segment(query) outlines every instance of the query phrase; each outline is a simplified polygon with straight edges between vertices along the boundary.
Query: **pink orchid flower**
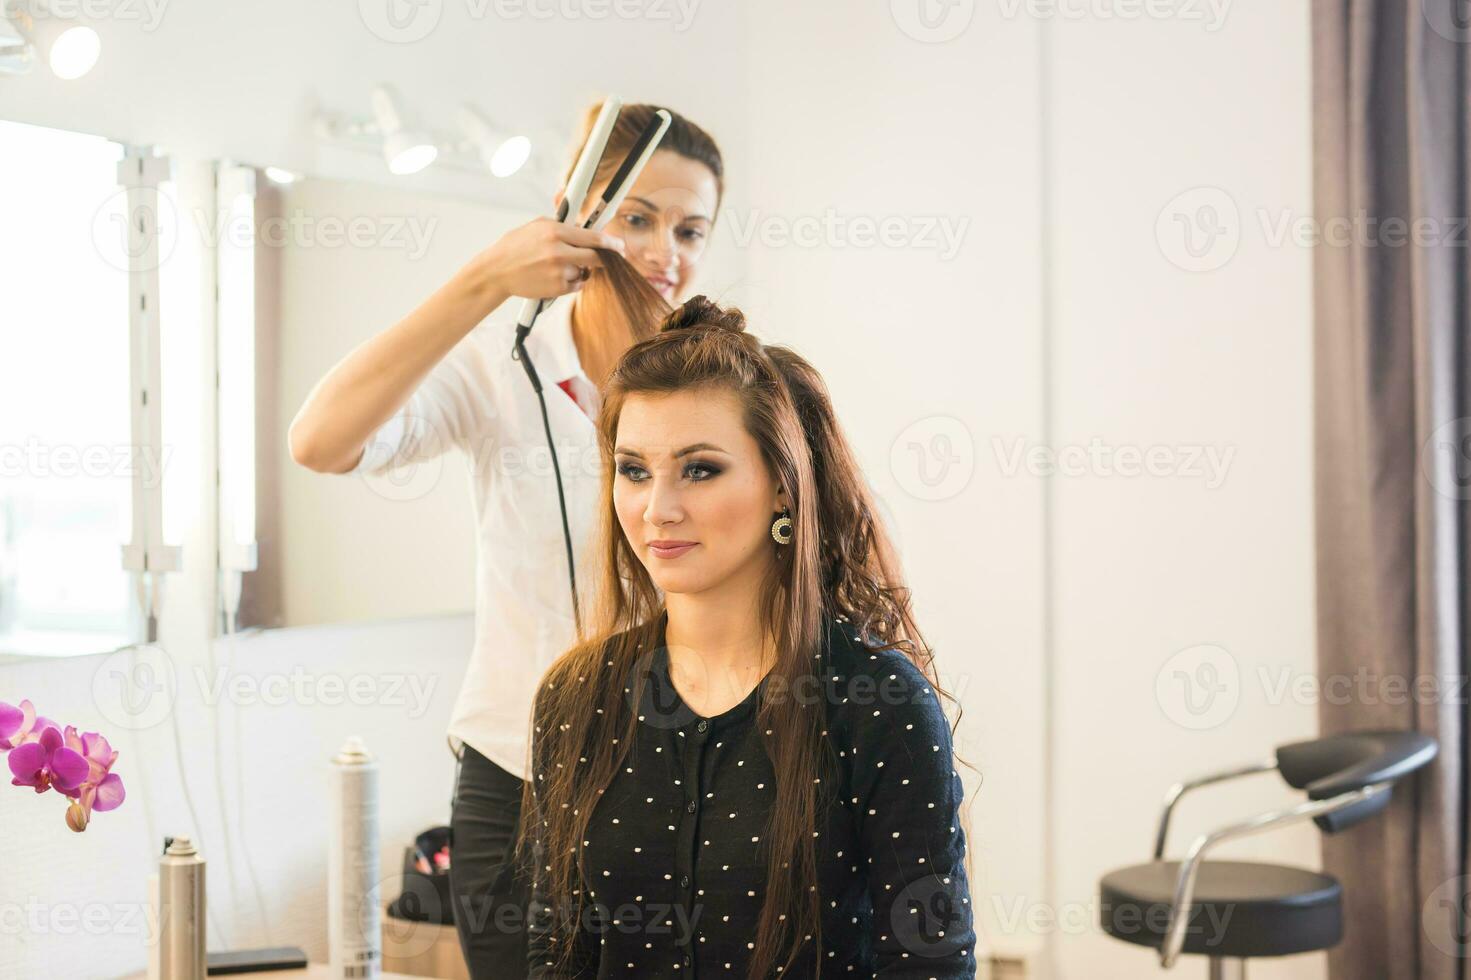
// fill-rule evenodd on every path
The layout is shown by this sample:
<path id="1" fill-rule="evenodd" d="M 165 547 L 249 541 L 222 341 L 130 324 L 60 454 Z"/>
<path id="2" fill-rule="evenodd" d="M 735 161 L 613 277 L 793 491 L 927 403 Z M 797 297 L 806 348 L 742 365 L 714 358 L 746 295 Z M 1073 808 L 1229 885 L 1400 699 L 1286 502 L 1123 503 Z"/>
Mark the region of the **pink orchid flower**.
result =
<path id="1" fill-rule="evenodd" d="M 0 751 L 12 749 L 29 739 L 33 731 L 39 736 L 39 730 L 49 724 L 47 719 L 37 717 L 33 704 L 28 700 L 22 700 L 18 707 L 0 701 Z"/>
<path id="2" fill-rule="evenodd" d="M 8 763 L 13 775 L 12 784 L 18 786 L 31 786 L 37 794 L 45 792 L 54 785 L 58 790 L 68 794 L 82 784 L 89 772 L 88 761 L 81 753 L 67 746 L 62 731 L 53 724 L 48 722 L 43 726 L 37 726 L 26 736 L 26 740 L 14 747 L 9 754 Z"/>
<path id="3" fill-rule="evenodd" d="M 38 795 L 54 787 L 72 801 L 66 812 L 67 825 L 75 832 L 85 831 L 93 811 L 104 812 L 120 806 L 125 797 L 122 779 L 110 771 L 118 756 L 103 736 L 94 732 L 79 734 L 73 726 L 62 728 L 52 721 L 36 714 L 33 703 L 23 699 L 17 707 L 0 701 L 0 751 L 10 751 L 8 763 L 13 775 L 12 785 L 32 787 Z"/>
<path id="4" fill-rule="evenodd" d="M 67 812 L 67 822 L 73 831 L 81 832 L 86 829 L 93 811 L 104 812 L 117 808 L 124 801 L 125 793 L 121 777 L 109 771 L 118 757 L 118 752 L 112 749 L 104 736 L 94 732 L 80 734 L 70 725 L 64 731 L 65 746 L 84 760 L 87 770 L 79 784 L 69 789 L 64 789 L 65 795 L 74 800 Z"/>

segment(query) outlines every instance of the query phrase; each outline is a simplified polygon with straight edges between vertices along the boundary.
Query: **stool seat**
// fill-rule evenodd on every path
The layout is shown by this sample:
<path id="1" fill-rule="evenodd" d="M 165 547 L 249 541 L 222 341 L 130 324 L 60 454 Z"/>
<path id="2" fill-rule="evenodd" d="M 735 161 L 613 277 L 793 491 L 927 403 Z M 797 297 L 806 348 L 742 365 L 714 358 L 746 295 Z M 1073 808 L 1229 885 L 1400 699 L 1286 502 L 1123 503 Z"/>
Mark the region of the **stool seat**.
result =
<path id="1" fill-rule="evenodd" d="M 1198 872 L 1183 953 L 1236 958 L 1279 956 L 1330 948 L 1342 937 L 1342 887 L 1336 878 L 1304 869 L 1274 864 L 1232 861 L 1203 861 Z M 1100 881 L 1100 920 L 1103 931 L 1117 939 L 1158 949 L 1164 940 L 1180 866 L 1179 861 L 1158 861 L 1116 869 Z"/>

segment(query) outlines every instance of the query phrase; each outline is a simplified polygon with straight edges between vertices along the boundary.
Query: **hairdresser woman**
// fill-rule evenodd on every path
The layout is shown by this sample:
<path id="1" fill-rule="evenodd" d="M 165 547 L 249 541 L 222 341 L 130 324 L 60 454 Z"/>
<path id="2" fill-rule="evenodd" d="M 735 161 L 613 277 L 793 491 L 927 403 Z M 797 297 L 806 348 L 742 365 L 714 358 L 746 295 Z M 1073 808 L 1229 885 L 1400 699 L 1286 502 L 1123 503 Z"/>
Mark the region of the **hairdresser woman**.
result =
<path id="1" fill-rule="evenodd" d="M 542 217 L 512 230 L 471 260 L 405 318 L 353 349 L 317 383 L 291 425 L 288 439 L 293 459 L 316 472 L 378 474 L 458 448 L 469 455 L 478 528 L 475 644 L 448 729 L 450 743 L 459 760 L 452 811 L 451 887 L 458 935 L 473 978 L 525 977 L 528 883 L 510 862 L 518 826 L 534 692 L 543 673 L 577 638 L 560 510 L 538 402 L 522 366 L 511 358 L 517 297 L 562 297 L 542 313 L 525 345 L 542 382 L 562 475 L 581 595 L 592 575 L 589 554 L 598 494 L 599 458 L 595 427 L 603 382 L 636 333 L 657 324 L 663 311 L 630 308 L 629 299 L 649 290 L 614 288 L 595 248 L 616 250 L 672 305 L 697 271 L 723 192 L 723 159 L 711 136 L 673 111 L 672 123 L 610 223 L 600 233 Z M 624 105 L 586 197 L 594 202 L 659 106 Z M 596 104 L 587 110 L 563 186 L 600 110 Z"/>

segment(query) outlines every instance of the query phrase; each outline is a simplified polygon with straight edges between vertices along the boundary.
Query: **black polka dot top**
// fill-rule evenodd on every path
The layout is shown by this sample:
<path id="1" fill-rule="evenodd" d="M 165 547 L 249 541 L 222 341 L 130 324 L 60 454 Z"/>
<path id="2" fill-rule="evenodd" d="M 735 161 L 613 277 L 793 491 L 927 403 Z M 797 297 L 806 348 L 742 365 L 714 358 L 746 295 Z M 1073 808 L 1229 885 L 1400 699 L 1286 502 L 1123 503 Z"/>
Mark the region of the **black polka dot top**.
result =
<path id="1" fill-rule="evenodd" d="M 536 863 L 528 928 L 530 977 L 643 978 L 745 977 L 766 890 L 767 855 L 762 846 L 776 783 L 755 711 L 770 677 L 739 704 L 714 717 L 701 717 L 685 706 L 672 685 L 662 637 L 648 664 L 636 736 L 593 812 L 580 857 L 585 913 L 574 922 L 553 915 Z M 821 977 L 974 978 L 976 970 L 972 906 L 963 860 L 966 844 L 958 811 L 963 791 L 941 702 L 922 672 L 900 651 L 870 651 L 847 622 L 831 621 L 809 696 L 826 711 L 823 732 L 840 776 L 813 830 L 822 921 L 821 947 L 805 942 L 793 966 L 771 975 L 789 978 Z M 532 787 L 545 778 L 538 738 L 533 736 Z M 552 967 L 562 943 L 572 943 L 574 954 L 559 972 Z M 535 733 L 549 720 L 537 711 Z"/>

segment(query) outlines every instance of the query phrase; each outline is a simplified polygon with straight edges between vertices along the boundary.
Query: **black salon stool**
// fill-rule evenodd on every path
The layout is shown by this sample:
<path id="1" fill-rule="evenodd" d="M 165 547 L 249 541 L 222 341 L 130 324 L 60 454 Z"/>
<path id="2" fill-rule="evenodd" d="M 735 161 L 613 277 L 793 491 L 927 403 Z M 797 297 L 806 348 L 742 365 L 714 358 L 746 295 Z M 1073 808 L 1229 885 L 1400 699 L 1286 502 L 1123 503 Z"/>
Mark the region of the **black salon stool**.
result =
<path id="1" fill-rule="evenodd" d="M 1104 932 L 1120 940 L 1159 949 L 1161 966 L 1172 967 L 1181 953 L 1209 956 L 1211 980 L 1242 980 L 1247 959 L 1322 950 L 1337 944 L 1342 935 L 1342 887 L 1334 877 L 1300 868 L 1256 862 L 1202 860 L 1207 849 L 1224 840 L 1310 818 L 1325 832 L 1338 832 L 1380 811 L 1388 804 L 1394 782 L 1432 761 L 1438 744 L 1428 736 L 1407 732 L 1357 732 L 1278 747 L 1275 759 L 1206 776 L 1173 786 L 1167 795 L 1157 835 L 1154 861 L 1111 871 L 1100 882 L 1100 921 Z M 1196 838 L 1183 861 L 1162 860 L 1170 816 L 1178 800 L 1189 790 L 1242 775 L 1277 770 L 1290 787 L 1307 791 L 1307 801 L 1289 809 L 1264 813 Z"/>

